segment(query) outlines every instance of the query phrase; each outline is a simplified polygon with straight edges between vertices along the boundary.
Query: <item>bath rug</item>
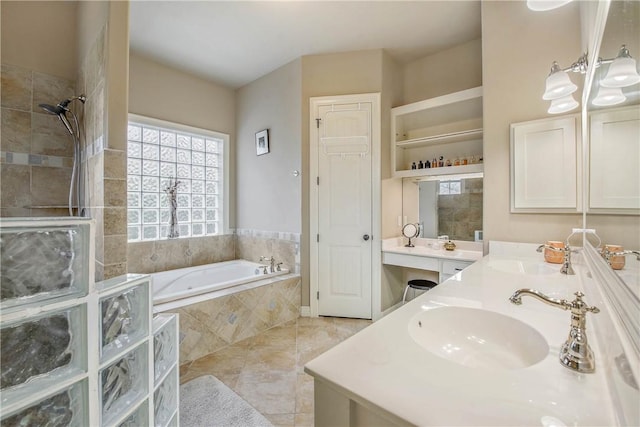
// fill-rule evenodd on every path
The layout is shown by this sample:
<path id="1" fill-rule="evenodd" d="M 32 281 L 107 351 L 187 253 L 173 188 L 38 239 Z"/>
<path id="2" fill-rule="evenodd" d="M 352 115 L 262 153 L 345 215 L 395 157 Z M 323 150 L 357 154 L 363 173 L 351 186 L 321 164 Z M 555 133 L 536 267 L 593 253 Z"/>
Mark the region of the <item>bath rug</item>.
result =
<path id="1" fill-rule="evenodd" d="M 196 378 L 180 386 L 180 426 L 185 427 L 274 427 L 271 423 L 261 414 L 251 406 L 247 402 L 214 376 L 209 375 Z"/>

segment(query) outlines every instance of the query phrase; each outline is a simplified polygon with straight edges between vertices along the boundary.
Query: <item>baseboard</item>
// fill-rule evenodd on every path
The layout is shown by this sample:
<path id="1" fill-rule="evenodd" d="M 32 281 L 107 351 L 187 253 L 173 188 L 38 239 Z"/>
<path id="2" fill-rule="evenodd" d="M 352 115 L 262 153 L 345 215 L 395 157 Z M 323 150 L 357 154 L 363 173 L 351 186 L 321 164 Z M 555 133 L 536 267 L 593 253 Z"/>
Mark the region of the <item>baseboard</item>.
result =
<path id="1" fill-rule="evenodd" d="M 300 309 L 300 316 L 303 317 L 311 317 L 311 313 L 310 306 L 301 306 Z"/>

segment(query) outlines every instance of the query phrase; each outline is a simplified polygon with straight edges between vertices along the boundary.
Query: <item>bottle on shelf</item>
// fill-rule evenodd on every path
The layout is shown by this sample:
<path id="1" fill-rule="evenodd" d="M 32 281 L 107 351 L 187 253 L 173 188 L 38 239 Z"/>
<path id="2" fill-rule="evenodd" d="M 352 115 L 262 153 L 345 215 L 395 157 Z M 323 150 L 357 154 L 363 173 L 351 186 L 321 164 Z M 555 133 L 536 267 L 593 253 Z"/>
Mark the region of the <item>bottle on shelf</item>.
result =
<path id="1" fill-rule="evenodd" d="M 412 162 L 411 167 L 412 170 L 415 170 L 416 168 L 416 163 L 414 162 Z"/>
<path id="2" fill-rule="evenodd" d="M 425 163 L 425 168 L 431 168 L 431 164 L 429 160 L 426 160 Z"/>

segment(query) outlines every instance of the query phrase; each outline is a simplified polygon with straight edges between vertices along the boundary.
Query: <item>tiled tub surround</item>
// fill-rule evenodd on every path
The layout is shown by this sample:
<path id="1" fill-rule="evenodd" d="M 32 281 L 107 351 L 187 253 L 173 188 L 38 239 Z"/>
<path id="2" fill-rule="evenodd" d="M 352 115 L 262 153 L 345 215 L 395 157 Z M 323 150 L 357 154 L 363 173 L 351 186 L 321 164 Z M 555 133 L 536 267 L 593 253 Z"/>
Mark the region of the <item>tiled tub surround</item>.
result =
<path id="1" fill-rule="evenodd" d="M 283 265 L 291 271 L 296 273 L 300 273 L 300 233 L 275 232 L 245 229 L 237 229 L 236 258 L 259 262 L 261 256 L 273 256 L 276 262 L 283 262 Z"/>
<path id="2" fill-rule="evenodd" d="M 0 131 L 1 148 L 0 217 L 58 216 L 68 216 L 68 193 L 73 161 L 73 144 L 69 135 L 57 117 L 46 113 L 38 105 L 42 103 L 54 104 L 75 94 L 74 82 L 67 79 L 8 64 L 1 64 L 1 118 Z"/>
<path id="3" fill-rule="evenodd" d="M 236 259 L 236 236 L 230 235 L 211 236 L 191 238 L 184 238 L 138 242 L 129 242 L 126 247 L 128 252 L 127 259 L 129 271 L 135 273 L 153 273 L 182 268 L 227 261 Z M 113 248 L 113 250 L 123 250 L 120 248 Z"/>
<path id="4" fill-rule="evenodd" d="M 301 284 L 300 275 L 288 274 L 246 285 L 222 290 L 209 295 L 215 298 L 174 309 L 168 309 L 167 312 L 180 314 L 180 362 L 186 363 L 258 334 L 266 330 L 293 320 L 299 316 Z"/>

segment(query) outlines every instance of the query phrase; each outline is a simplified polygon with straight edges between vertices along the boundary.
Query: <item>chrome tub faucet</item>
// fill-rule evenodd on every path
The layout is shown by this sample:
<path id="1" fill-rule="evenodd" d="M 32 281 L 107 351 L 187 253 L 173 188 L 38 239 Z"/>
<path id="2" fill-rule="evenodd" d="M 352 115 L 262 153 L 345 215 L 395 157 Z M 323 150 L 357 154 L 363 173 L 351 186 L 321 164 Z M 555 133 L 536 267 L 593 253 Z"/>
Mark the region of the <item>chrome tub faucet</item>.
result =
<path id="1" fill-rule="evenodd" d="M 591 349 L 588 344 L 586 332 L 586 315 L 588 312 L 599 313 L 600 310 L 594 306 L 588 306 L 581 298 L 585 295 L 581 292 L 575 292 L 576 299 L 570 302 L 564 299 L 560 300 L 549 297 L 536 290 L 530 289 L 519 289 L 509 298 L 510 302 L 517 305 L 522 305 L 522 296 L 530 296 L 539 300 L 549 305 L 562 309 L 571 311 L 571 328 L 567 339 L 560 348 L 559 359 L 563 366 L 581 373 L 591 373 L 595 371 L 595 360 Z"/>
<path id="2" fill-rule="evenodd" d="M 261 256 L 260 259 L 260 261 L 269 261 L 270 264 L 269 269 L 271 273 L 274 273 L 276 271 L 275 268 L 276 262 L 273 256 L 267 257 L 269 256 Z"/>

